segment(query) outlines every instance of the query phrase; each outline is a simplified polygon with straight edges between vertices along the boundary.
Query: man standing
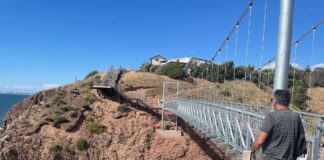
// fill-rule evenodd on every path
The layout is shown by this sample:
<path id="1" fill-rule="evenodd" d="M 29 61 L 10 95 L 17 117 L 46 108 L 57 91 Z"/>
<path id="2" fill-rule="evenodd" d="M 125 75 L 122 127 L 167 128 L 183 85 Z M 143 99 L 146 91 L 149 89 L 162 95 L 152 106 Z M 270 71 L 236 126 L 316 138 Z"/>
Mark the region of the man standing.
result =
<path id="1" fill-rule="evenodd" d="M 265 159 L 270 160 L 296 160 L 300 156 L 307 154 L 306 142 L 305 138 L 304 129 L 301 122 L 300 116 L 289 109 L 290 95 L 287 90 L 276 90 L 273 97 L 272 102 L 275 111 L 267 114 L 265 118 L 259 134 L 257 138 L 251 148 L 252 153 L 261 148 L 262 147 Z"/>

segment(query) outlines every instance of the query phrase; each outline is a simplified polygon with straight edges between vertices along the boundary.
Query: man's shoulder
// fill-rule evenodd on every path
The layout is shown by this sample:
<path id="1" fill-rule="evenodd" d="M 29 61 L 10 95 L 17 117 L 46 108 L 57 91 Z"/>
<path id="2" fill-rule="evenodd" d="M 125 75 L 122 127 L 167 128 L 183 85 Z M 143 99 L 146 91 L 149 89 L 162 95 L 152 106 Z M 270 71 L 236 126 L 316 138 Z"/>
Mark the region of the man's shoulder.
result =
<path id="1" fill-rule="evenodd" d="M 266 117 L 269 117 L 271 119 L 275 119 L 279 117 L 290 118 L 295 118 L 293 119 L 300 118 L 299 114 L 293 111 L 289 110 L 282 111 L 281 109 L 281 111 L 279 110 L 275 111 L 274 111 L 267 114 Z"/>

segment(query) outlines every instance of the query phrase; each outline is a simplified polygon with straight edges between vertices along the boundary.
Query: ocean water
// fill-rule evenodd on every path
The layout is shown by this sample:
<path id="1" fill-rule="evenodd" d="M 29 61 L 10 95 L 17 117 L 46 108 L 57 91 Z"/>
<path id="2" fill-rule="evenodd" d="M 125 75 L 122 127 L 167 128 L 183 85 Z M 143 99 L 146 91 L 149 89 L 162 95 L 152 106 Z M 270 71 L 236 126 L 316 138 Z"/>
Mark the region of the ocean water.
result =
<path id="1" fill-rule="evenodd" d="M 6 112 L 8 112 L 13 105 L 16 104 L 27 97 L 29 96 L 25 95 L 9 94 L 1 94 L 0 92 L 0 128 L 2 128 L 3 121 L 4 115 L 5 117 Z"/>

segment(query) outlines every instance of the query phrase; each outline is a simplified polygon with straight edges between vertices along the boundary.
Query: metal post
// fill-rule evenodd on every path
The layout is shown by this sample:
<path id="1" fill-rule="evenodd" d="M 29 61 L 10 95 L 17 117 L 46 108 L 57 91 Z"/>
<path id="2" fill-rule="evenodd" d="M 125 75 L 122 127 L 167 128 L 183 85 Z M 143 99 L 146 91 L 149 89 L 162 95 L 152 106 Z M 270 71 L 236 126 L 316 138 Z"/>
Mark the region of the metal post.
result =
<path id="1" fill-rule="evenodd" d="M 177 110 L 179 107 L 179 101 L 178 103 L 179 97 L 179 81 L 177 81 L 177 93 L 176 91 L 177 97 Z M 177 131 L 178 125 L 178 118 L 177 114 L 175 114 L 176 118 L 176 124 L 175 131 Z"/>
<path id="2" fill-rule="evenodd" d="M 162 130 L 164 130 L 164 112 L 165 98 L 165 85 L 166 87 L 165 82 L 163 82 L 163 92 L 162 99 L 163 103 L 162 106 Z"/>
<path id="3" fill-rule="evenodd" d="M 294 0 L 281 0 L 280 9 L 279 25 L 278 40 L 277 56 L 276 63 L 274 85 L 273 91 L 275 91 L 278 89 L 287 89 L 288 85 L 288 72 L 290 61 L 291 38 L 292 36 L 293 15 L 294 5 Z"/>

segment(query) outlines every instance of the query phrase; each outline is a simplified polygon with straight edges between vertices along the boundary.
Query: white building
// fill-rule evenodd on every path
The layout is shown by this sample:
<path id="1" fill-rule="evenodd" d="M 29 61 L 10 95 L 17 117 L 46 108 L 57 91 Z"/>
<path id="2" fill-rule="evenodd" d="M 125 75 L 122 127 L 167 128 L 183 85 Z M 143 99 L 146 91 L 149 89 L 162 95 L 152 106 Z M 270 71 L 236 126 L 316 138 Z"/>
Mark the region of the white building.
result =
<path id="1" fill-rule="evenodd" d="M 184 64 L 189 64 L 190 62 L 194 63 L 199 66 L 200 65 L 206 63 L 210 63 L 210 61 L 194 57 L 184 57 L 180 58 L 176 58 L 168 60 L 165 64 L 172 62 L 176 62 Z"/>
<path id="2" fill-rule="evenodd" d="M 167 59 L 159 55 L 157 55 L 151 58 L 150 59 L 150 64 L 155 65 L 160 65 L 167 62 Z"/>

